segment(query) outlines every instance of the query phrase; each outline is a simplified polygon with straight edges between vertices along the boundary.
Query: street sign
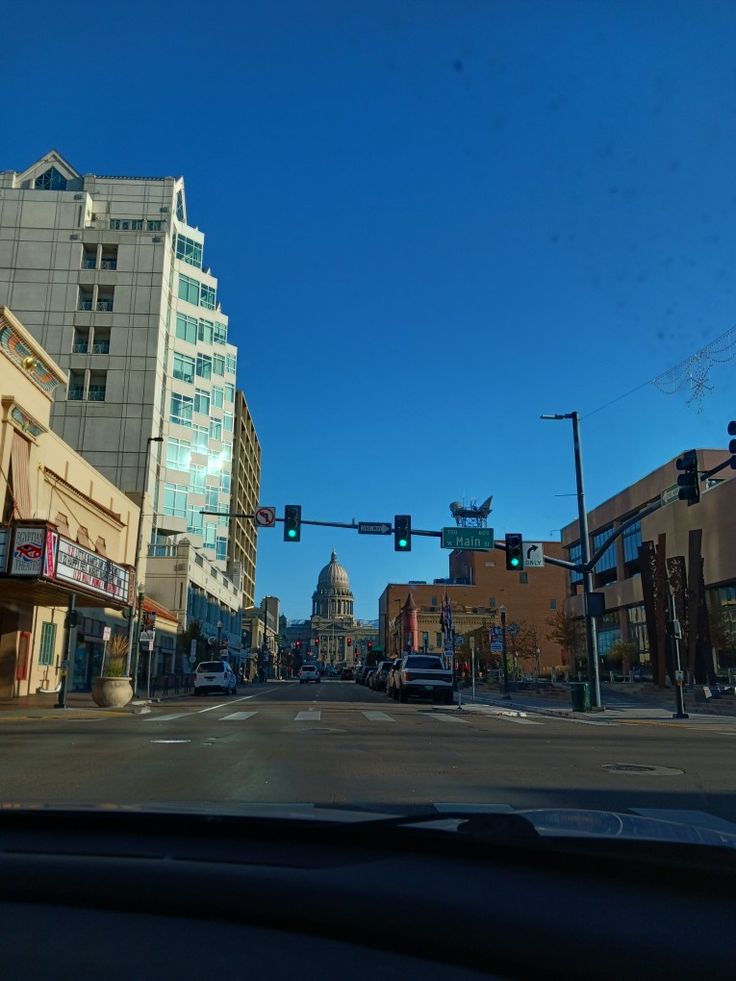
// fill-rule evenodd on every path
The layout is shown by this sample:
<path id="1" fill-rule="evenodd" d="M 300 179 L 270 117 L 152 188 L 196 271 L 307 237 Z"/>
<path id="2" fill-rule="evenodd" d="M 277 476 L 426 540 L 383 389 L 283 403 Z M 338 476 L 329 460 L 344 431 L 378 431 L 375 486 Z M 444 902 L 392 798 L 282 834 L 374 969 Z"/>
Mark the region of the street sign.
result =
<path id="1" fill-rule="evenodd" d="M 524 555 L 524 565 L 525 569 L 534 568 L 544 568 L 543 542 L 525 542 L 523 543 Z"/>
<path id="2" fill-rule="evenodd" d="M 507 628 L 508 633 L 512 636 L 516 636 L 519 632 L 519 625 L 512 622 Z"/>
<path id="3" fill-rule="evenodd" d="M 190 645 L 190 652 L 189 656 L 191 661 L 194 662 L 197 657 L 197 647 L 198 647 L 196 639 L 192 639 Z"/>
<path id="4" fill-rule="evenodd" d="M 103 626 L 103 632 L 102 637 L 104 642 L 110 641 L 111 636 L 111 626 Z"/>
<path id="5" fill-rule="evenodd" d="M 660 500 L 662 507 L 679 499 L 679 484 L 674 484 L 662 491 L 660 495 Z"/>
<path id="6" fill-rule="evenodd" d="M 391 524 L 387 522 L 358 522 L 358 533 L 361 534 L 384 535 L 390 535 L 392 530 Z"/>
<path id="7" fill-rule="evenodd" d="M 275 523 L 276 508 L 268 506 L 259 506 L 256 510 L 254 516 L 255 524 L 260 527 L 273 527 Z"/>
<path id="8" fill-rule="evenodd" d="M 441 547 L 452 549 L 461 549 L 483 551 L 488 551 L 494 548 L 494 529 L 488 528 L 443 527 L 442 532 Z"/>
<path id="9" fill-rule="evenodd" d="M 502 653 L 503 649 L 502 642 L 498 641 L 494 641 L 491 645 L 491 651 L 494 653 Z"/>

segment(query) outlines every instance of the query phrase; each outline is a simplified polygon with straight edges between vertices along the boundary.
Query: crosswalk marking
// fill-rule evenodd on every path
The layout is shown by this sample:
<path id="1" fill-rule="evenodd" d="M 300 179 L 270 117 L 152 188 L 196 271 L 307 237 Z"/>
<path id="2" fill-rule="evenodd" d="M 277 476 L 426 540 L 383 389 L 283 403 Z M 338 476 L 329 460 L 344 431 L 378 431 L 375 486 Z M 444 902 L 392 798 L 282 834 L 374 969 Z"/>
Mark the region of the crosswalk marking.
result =
<path id="1" fill-rule="evenodd" d="M 258 713 L 255 711 L 242 711 L 240 712 L 235 712 L 220 718 L 219 721 L 245 721 Z"/>
<path id="2" fill-rule="evenodd" d="M 527 725 L 543 725 L 544 723 L 524 717 L 516 717 L 508 715 L 497 715 L 495 718 L 516 724 Z"/>
<path id="3" fill-rule="evenodd" d="M 294 721 L 315 721 L 319 722 L 321 719 L 321 712 L 318 710 L 310 710 L 308 711 L 301 711 L 295 716 Z"/>
<path id="4" fill-rule="evenodd" d="M 187 713 L 179 713 L 175 714 L 153 715 L 144 719 L 143 722 L 161 722 L 175 720 L 184 717 Z"/>
<path id="5" fill-rule="evenodd" d="M 389 715 L 380 711 L 362 711 L 362 713 L 368 721 L 387 721 L 391 722 L 396 721 Z"/>
<path id="6" fill-rule="evenodd" d="M 450 715 L 439 713 L 425 713 L 428 717 L 442 721 L 459 723 L 464 724 L 470 724 L 470 720 L 462 718 L 457 715 Z"/>

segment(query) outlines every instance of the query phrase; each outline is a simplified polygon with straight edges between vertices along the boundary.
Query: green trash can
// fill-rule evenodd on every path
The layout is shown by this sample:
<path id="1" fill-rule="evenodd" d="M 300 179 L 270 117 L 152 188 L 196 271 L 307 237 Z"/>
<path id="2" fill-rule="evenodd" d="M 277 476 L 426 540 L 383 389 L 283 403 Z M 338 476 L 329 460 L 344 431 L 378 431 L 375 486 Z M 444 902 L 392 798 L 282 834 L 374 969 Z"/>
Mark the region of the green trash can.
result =
<path id="1" fill-rule="evenodd" d="M 588 682 L 575 682 L 570 685 L 571 691 L 572 707 L 574 711 L 589 711 L 591 707 L 590 696 L 590 690 Z"/>

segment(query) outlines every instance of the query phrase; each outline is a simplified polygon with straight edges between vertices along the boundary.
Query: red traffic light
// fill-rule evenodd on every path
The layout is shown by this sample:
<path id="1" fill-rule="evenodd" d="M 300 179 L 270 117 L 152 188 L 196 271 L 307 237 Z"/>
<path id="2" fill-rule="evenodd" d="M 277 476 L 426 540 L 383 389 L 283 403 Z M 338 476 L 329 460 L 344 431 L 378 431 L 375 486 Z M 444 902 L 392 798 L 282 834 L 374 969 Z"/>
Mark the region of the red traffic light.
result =
<path id="1" fill-rule="evenodd" d="M 315 638 L 314 643 L 316 647 L 319 647 L 320 641 L 320 639 L 319 638 Z"/>
<path id="2" fill-rule="evenodd" d="M 352 646 L 352 639 L 353 638 L 349 637 L 347 639 L 347 644 L 349 647 Z"/>
<path id="3" fill-rule="evenodd" d="M 296 646 L 297 648 L 301 648 L 302 644 L 302 642 L 301 640 L 297 640 L 296 642 Z"/>

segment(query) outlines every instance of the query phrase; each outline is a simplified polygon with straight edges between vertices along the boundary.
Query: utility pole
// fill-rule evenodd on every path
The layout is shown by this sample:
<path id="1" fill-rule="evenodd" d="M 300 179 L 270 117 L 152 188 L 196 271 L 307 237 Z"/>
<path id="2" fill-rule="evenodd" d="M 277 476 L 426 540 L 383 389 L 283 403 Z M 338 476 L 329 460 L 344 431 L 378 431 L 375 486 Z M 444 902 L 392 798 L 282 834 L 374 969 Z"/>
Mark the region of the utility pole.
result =
<path id="1" fill-rule="evenodd" d="M 676 710 L 672 718 L 681 719 L 688 719 L 689 715 L 685 712 L 684 693 L 684 676 L 681 666 L 679 643 L 681 635 L 681 626 L 676 617 L 674 593 L 671 582 L 668 582 L 668 631 L 672 648 L 672 660 L 675 674 Z"/>
<path id="2" fill-rule="evenodd" d="M 75 594 L 70 594 L 68 607 L 64 625 L 65 629 L 64 652 L 62 657 L 60 686 L 56 708 L 66 708 L 66 696 L 73 679 L 74 655 L 74 647 L 76 640 L 76 630 L 78 619 L 78 614 L 75 608 Z"/>
<path id="3" fill-rule="evenodd" d="M 591 595 L 593 591 L 593 574 L 590 568 L 590 543 L 585 499 L 579 412 L 575 411 L 570 413 L 546 415 L 541 415 L 542 419 L 560 420 L 567 419 L 572 420 L 576 479 L 576 492 L 578 504 L 578 517 L 581 551 L 581 564 L 583 568 L 584 614 L 586 631 L 588 661 L 588 673 L 591 690 L 591 705 L 596 708 L 602 708 L 601 700 L 597 640 L 594 618 L 591 609 Z"/>
<path id="4" fill-rule="evenodd" d="M 506 612 L 506 608 L 502 606 L 500 611 L 501 615 L 502 645 L 503 690 L 504 692 L 503 698 L 510 699 L 508 670 L 507 647 Z"/>

